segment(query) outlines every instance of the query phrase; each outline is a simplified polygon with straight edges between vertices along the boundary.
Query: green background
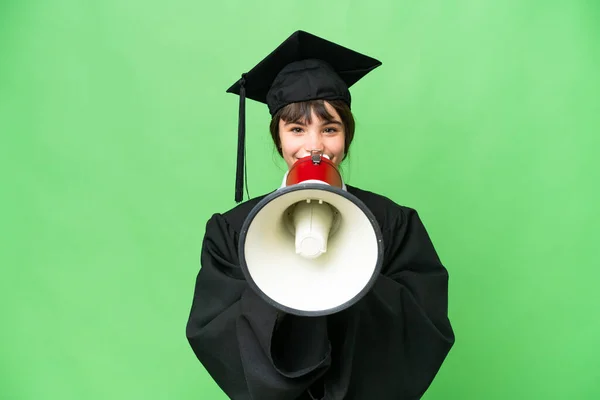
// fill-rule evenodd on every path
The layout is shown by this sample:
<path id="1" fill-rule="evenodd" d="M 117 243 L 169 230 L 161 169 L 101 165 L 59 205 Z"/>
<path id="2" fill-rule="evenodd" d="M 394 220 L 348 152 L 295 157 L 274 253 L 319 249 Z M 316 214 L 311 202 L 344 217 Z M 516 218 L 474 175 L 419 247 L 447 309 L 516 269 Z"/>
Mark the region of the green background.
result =
<path id="1" fill-rule="evenodd" d="M 600 113 L 600 3 L 593 0 L 533 1 L 409 1 L 403 0 L 335 1 L 148 1 L 5 0 L 0 3 L 0 333 L 0 399 L 225 399 L 186 344 L 185 331 L 205 224 L 210 215 L 233 207 L 238 98 L 224 91 L 296 29 L 303 29 L 382 60 L 384 64 L 351 89 L 358 133 L 342 172 L 348 183 L 389 196 L 397 202 L 418 209 L 450 274 L 450 316 L 458 339 L 425 399 L 600 399 L 600 263 L 598 259 Z M 254 197 L 279 186 L 284 169 L 269 138 L 267 107 L 251 101 L 247 104 L 249 190 Z"/>

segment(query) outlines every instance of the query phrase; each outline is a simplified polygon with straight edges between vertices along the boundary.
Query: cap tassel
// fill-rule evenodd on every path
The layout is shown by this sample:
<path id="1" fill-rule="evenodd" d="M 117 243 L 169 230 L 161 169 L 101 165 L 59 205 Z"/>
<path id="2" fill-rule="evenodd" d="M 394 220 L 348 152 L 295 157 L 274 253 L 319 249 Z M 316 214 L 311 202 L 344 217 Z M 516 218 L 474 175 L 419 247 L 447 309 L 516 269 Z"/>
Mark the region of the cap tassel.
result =
<path id="1" fill-rule="evenodd" d="M 237 162 L 235 192 L 235 200 L 237 204 L 243 200 L 243 190 L 244 182 L 243 184 L 245 161 L 245 116 L 245 79 L 246 75 L 245 73 L 241 76 L 239 98 L 240 98 L 239 107 L 238 132 Z"/>

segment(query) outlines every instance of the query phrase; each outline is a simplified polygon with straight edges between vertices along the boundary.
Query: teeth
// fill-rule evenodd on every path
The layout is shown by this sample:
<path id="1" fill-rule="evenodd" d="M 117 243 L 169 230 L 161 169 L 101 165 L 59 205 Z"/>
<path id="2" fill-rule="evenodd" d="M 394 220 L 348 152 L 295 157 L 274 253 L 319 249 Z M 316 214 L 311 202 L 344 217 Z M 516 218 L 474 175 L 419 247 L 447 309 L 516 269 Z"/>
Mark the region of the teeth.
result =
<path id="1" fill-rule="evenodd" d="M 328 155 L 324 154 L 323 153 L 323 157 L 324 157 L 330 160 L 330 157 Z"/>

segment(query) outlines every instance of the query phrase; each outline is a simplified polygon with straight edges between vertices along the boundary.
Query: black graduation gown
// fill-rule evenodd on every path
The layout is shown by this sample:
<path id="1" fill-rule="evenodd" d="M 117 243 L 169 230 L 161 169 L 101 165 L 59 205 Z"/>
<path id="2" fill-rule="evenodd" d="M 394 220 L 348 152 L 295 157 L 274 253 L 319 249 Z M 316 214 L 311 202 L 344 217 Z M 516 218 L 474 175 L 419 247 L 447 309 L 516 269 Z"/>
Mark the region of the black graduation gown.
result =
<path id="1" fill-rule="evenodd" d="M 201 254 L 201 268 L 197 277 L 194 296 L 186 331 L 187 338 L 198 359 L 223 391 L 233 400 L 287 400 L 321 398 L 329 400 L 388 400 L 419 399 L 430 385 L 454 342 L 454 334 L 447 315 L 448 274 L 438 257 L 422 222 L 414 209 L 398 205 L 385 197 L 347 185 L 348 191 L 362 200 L 375 216 L 382 230 L 385 250 L 382 271 L 372 289 L 358 302 L 344 311 L 325 317 L 303 317 L 282 313 L 257 296 L 245 281 L 238 262 L 238 234 L 248 213 L 260 201 L 261 197 L 246 202 L 223 214 L 216 214 L 208 221 Z"/>

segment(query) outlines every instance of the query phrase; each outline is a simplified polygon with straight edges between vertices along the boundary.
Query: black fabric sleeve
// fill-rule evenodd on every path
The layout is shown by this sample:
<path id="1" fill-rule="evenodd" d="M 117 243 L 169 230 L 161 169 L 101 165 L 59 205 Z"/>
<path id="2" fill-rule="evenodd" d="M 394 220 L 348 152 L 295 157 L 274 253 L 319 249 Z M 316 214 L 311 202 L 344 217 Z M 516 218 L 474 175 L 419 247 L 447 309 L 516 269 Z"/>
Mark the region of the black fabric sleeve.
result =
<path id="1" fill-rule="evenodd" d="M 358 340 L 360 348 L 371 348 L 371 354 L 355 355 L 354 362 L 361 361 L 368 365 L 376 365 L 379 376 L 373 376 L 373 380 L 383 383 L 370 392 L 374 399 L 419 399 L 430 385 L 454 343 L 455 338 L 448 316 L 448 272 L 441 262 L 418 214 L 414 209 L 403 207 L 384 234 L 387 239 L 382 273 L 371 291 L 357 308 L 360 313 L 360 334 Z M 366 398 L 367 394 L 361 386 L 350 389 L 357 398 Z M 361 372 L 367 380 L 371 373 L 366 369 Z"/>
<path id="2" fill-rule="evenodd" d="M 201 268 L 197 277 L 191 310 L 186 329 L 186 336 L 196 356 L 214 380 L 230 398 L 236 400 L 254 399 L 293 400 L 303 394 L 310 385 L 325 373 L 330 363 L 330 345 L 327 332 L 326 318 L 299 317 L 282 313 L 258 297 L 245 281 L 238 262 L 237 249 L 237 234 L 222 215 L 216 213 L 207 223 L 201 254 Z"/>

